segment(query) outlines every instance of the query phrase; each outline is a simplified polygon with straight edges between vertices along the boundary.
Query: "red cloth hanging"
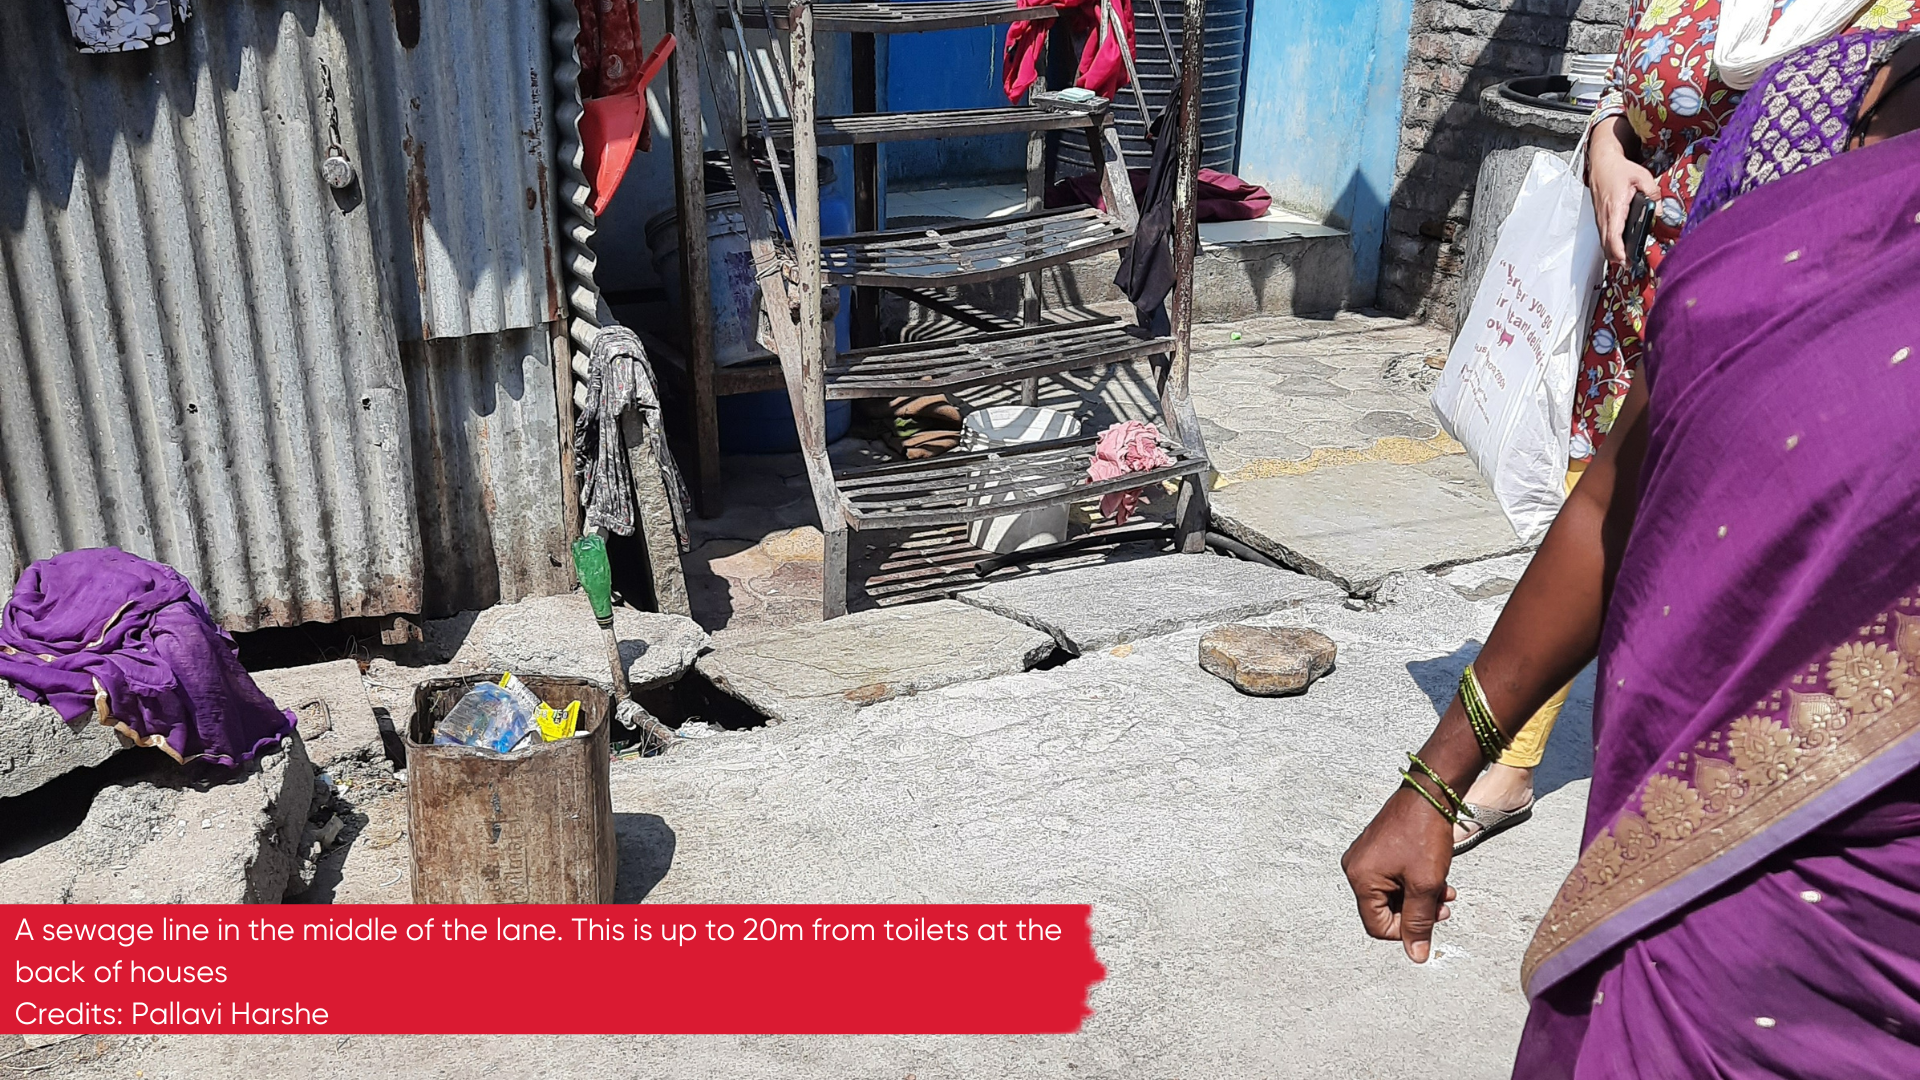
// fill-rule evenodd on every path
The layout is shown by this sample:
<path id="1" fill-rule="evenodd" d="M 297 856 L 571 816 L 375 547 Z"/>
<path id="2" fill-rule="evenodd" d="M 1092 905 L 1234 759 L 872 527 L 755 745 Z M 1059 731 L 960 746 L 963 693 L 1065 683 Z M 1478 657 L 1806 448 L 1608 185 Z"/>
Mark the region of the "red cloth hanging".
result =
<path id="1" fill-rule="evenodd" d="M 646 87 L 674 49 L 674 36 L 665 34 L 651 55 L 642 58 L 642 37 L 636 0 L 573 0 L 581 25 L 575 43 L 581 69 L 579 84 L 585 110 L 580 122 L 586 173 L 594 187 L 593 213 L 603 213 L 621 182 L 635 152 L 650 150 L 651 134 L 644 95 Z"/>
<path id="2" fill-rule="evenodd" d="M 631 86 L 642 65 L 642 36 L 636 0 L 574 0 L 581 27 L 576 43 L 581 69 L 581 93 L 586 98 L 609 96 L 623 92 Z"/>
<path id="3" fill-rule="evenodd" d="M 1061 9 L 1056 20 L 1025 20 L 1012 24 L 1008 30 L 1004 64 L 1004 89 L 1010 102 L 1018 103 L 1036 80 L 1044 60 L 1048 30 L 1057 22 L 1064 22 L 1074 33 L 1088 36 L 1078 67 L 1077 85 L 1109 99 L 1127 82 L 1126 66 L 1116 34 L 1101 34 L 1101 6 L 1099 0 L 1019 0 L 1019 7 L 1051 6 Z M 1136 54 L 1132 0 L 1110 0 L 1125 30 L 1127 57 Z"/>
<path id="4" fill-rule="evenodd" d="M 574 0 L 581 27 L 575 41 L 581 67 L 580 88 L 583 99 L 615 96 L 633 90 L 644 90 L 644 85 L 635 86 L 643 67 L 643 42 L 636 0 Z M 651 129 L 643 123 L 638 128 L 638 148 L 642 153 L 651 150 Z"/>
<path id="5" fill-rule="evenodd" d="M 1265 215 L 1273 204 L 1270 193 L 1264 188 L 1234 175 L 1203 167 L 1198 171 L 1196 197 L 1196 221 L 1202 223 L 1258 219 Z M 1062 178 L 1044 193 L 1044 206 L 1049 209 L 1087 204 L 1105 210 L 1100 173 L 1086 173 Z M 1129 169 L 1129 177 L 1136 200 L 1144 198 L 1149 170 L 1142 168 Z"/>

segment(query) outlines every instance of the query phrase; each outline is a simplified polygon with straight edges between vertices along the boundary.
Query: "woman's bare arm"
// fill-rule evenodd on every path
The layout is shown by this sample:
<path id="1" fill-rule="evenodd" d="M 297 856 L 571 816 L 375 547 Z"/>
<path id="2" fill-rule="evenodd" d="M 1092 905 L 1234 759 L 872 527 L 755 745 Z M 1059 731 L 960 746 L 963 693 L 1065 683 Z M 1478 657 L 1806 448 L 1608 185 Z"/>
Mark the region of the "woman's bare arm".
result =
<path id="1" fill-rule="evenodd" d="M 1594 656 L 1608 596 L 1637 506 L 1639 468 L 1646 447 L 1644 382 L 1637 371 L 1611 434 L 1562 509 L 1473 664 L 1491 710 L 1509 737 Z M 1392 796 L 1341 860 L 1367 931 L 1373 938 L 1400 939 L 1415 963 L 1428 959 L 1433 924 L 1447 916 L 1443 904 L 1454 896 L 1445 879 L 1451 862 L 1452 826 L 1419 794 L 1402 787 Z M 1464 791 L 1486 762 L 1456 696 L 1419 754 L 1450 786 Z"/>

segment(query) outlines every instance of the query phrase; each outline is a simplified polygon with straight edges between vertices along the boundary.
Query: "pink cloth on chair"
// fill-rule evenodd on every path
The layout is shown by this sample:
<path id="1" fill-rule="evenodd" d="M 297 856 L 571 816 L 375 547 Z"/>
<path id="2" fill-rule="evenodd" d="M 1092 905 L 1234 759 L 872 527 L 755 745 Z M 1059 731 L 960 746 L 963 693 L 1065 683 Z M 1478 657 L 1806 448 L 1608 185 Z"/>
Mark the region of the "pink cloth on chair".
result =
<path id="1" fill-rule="evenodd" d="M 1161 433 L 1153 423 L 1130 420 L 1112 425 L 1100 434 L 1088 472 L 1089 482 L 1097 483 L 1118 478 L 1133 472 L 1148 471 L 1173 465 L 1173 460 L 1159 445 Z M 1103 515 L 1112 516 L 1117 524 L 1124 525 L 1144 499 L 1140 489 L 1110 493 L 1102 497 L 1100 511 Z"/>

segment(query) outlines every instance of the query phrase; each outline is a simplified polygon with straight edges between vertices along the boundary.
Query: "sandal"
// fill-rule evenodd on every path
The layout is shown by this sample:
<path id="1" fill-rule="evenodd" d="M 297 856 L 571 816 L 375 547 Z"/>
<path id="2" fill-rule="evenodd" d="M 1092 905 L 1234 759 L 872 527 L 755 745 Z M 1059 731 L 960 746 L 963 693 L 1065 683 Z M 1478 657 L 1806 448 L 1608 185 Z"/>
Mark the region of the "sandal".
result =
<path id="1" fill-rule="evenodd" d="M 1454 845 L 1453 854 L 1457 857 L 1497 834 L 1529 820 L 1533 812 L 1534 800 L 1530 797 L 1522 807 L 1509 811 L 1505 811 L 1469 803 L 1466 807 L 1473 825 L 1477 826 L 1465 838 Z"/>

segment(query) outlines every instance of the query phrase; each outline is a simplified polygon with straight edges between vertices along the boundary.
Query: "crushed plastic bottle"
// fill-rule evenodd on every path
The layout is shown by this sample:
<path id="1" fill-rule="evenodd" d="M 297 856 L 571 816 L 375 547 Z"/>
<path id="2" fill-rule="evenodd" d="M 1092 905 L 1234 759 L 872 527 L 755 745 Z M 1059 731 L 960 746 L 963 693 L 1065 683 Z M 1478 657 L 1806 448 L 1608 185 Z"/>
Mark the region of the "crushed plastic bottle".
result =
<path id="1" fill-rule="evenodd" d="M 499 683 L 476 684 L 435 727 L 435 743 L 466 745 L 501 752 L 513 750 L 534 731 L 535 714 L 542 703 L 524 686 L 508 672 Z"/>

